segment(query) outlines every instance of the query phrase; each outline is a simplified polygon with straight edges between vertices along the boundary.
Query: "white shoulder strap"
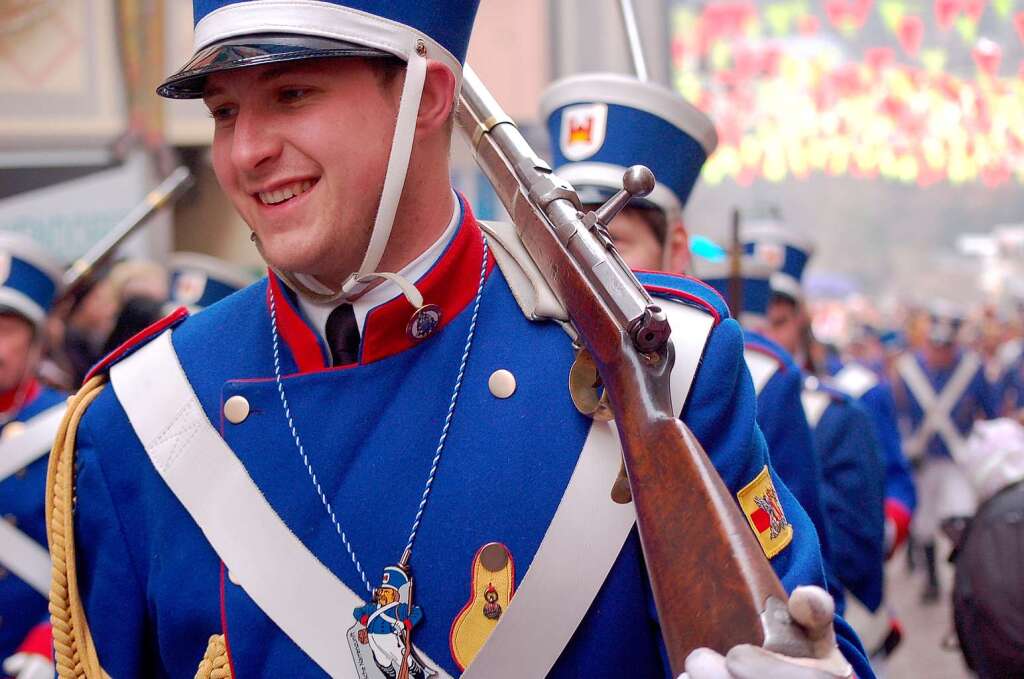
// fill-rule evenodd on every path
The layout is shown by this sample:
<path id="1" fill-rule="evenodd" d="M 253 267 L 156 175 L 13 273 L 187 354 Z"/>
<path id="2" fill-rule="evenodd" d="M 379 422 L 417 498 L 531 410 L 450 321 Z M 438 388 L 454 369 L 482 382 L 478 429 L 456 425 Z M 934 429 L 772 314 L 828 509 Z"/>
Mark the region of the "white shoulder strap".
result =
<path id="1" fill-rule="evenodd" d="M 632 505 L 620 505 L 611 500 L 610 491 L 620 468 L 621 450 L 617 432 L 611 423 L 593 422 L 577 466 L 541 544 L 508 609 L 501 617 L 493 633 L 463 675 L 464 679 L 515 679 L 547 676 L 589 609 L 635 523 L 635 511 Z M 713 324 L 710 314 L 668 300 L 663 305 L 670 322 L 676 357 L 671 378 L 672 401 L 676 410 L 682 412 Z"/>
<path id="2" fill-rule="evenodd" d="M 802 392 L 801 397 L 803 407 L 807 421 L 812 430 L 815 430 L 821 418 L 831 402 L 831 397 L 825 392 L 805 388 Z"/>
<path id="3" fill-rule="evenodd" d="M 753 381 L 755 389 L 755 394 L 759 395 L 771 378 L 778 370 L 780 366 L 779 362 L 757 350 L 747 347 L 744 352 L 745 360 Z"/>
<path id="4" fill-rule="evenodd" d="M 835 384 L 842 391 L 856 399 L 861 398 L 879 383 L 878 377 L 869 369 L 855 363 L 849 363 L 835 375 Z"/>
<path id="5" fill-rule="evenodd" d="M 0 481 L 6 478 L 47 454 L 52 447 L 66 407 L 66 401 L 62 401 L 25 422 L 22 430 L 18 433 L 3 437 L 0 441 Z M 9 427 L 17 423 L 8 423 Z"/>
<path id="6" fill-rule="evenodd" d="M 156 470 L 195 521 L 241 587 L 265 613 L 331 677 L 357 677 L 354 661 L 339 632 L 338 619 L 365 603 L 312 554 L 277 515 L 237 457 L 209 421 L 180 364 L 167 331 L 111 369 L 111 382 L 119 401 Z"/>
<path id="7" fill-rule="evenodd" d="M 547 284 L 540 270 L 527 252 L 518 235 L 514 224 L 509 222 L 481 222 L 480 226 L 487 237 L 488 244 L 516 300 L 526 317 L 532 320 L 549 319 L 559 321 L 568 321 L 568 316 L 560 302 Z"/>
<path id="8" fill-rule="evenodd" d="M 0 521 L 0 564 L 45 597 L 49 594 L 52 570 L 48 550 L 33 539 L 5 521 Z"/>
<path id="9" fill-rule="evenodd" d="M 354 665 L 346 647 L 337 640 L 337 611 L 351 610 L 364 603 L 315 558 L 279 518 L 235 455 L 207 419 L 181 367 L 168 331 L 111 369 L 111 381 L 130 422 L 158 472 L 185 507 L 245 591 L 276 624 L 332 677 L 354 676 Z M 544 676 L 554 664 L 592 603 L 635 521 L 633 506 L 614 504 L 609 494 L 618 472 L 622 452 L 613 426 L 594 422 L 562 500 L 527 573 L 506 612 L 464 676 L 500 679 L 505 677 Z M 676 360 L 672 376 L 672 403 L 684 405 L 714 321 L 708 314 L 678 303 L 664 303 L 676 344 Z M 575 569 L 564 567 L 571 560 Z"/>
<path id="10" fill-rule="evenodd" d="M 44 456 L 52 448 L 67 402 L 61 402 L 29 420 L 22 431 L 5 438 L 0 444 L 0 481 Z M 0 564 L 45 597 L 49 592 L 51 573 L 51 562 L 46 547 L 5 521 L 0 521 Z"/>

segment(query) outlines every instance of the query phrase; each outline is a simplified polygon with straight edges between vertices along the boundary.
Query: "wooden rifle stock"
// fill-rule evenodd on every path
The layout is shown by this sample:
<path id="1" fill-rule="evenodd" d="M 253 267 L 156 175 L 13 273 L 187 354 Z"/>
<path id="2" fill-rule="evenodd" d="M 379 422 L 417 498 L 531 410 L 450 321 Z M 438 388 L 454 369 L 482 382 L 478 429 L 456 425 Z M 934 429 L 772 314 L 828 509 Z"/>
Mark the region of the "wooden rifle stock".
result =
<path id="1" fill-rule="evenodd" d="M 571 186 L 560 180 L 534 152 L 467 65 L 457 116 L 458 124 L 475 151 L 478 162 L 514 222 L 522 242 L 567 311 L 585 347 L 592 356 L 609 395 L 621 443 L 645 559 L 672 668 L 682 674 L 685 657 L 697 647 L 709 647 L 723 653 L 738 643 L 752 643 L 794 656 L 812 656 L 811 643 L 788 616 L 784 590 L 729 491 L 697 440 L 672 409 L 669 381 L 674 356 L 667 335 L 656 350 L 638 351 L 642 339 L 636 330 L 644 317 L 658 311 L 644 291 L 648 309 L 635 309 L 632 286 L 643 289 L 613 250 L 600 223 L 579 211 L 579 200 Z"/>

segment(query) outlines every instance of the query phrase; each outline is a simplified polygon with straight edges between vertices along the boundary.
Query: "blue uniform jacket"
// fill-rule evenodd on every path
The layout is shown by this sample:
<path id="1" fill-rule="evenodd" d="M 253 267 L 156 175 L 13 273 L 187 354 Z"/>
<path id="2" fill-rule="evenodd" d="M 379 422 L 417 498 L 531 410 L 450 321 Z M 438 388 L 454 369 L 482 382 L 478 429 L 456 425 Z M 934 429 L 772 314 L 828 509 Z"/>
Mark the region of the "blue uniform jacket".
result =
<path id="1" fill-rule="evenodd" d="M 746 347 L 769 357 L 778 363 L 778 367 L 758 394 L 756 400 L 757 422 L 764 435 L 773 467 L 803 507 L 817 530 L 826 564 L 831 564 L 830 535 L 821 497 L 822 476 L 811 433 L 801 402 L 801 393 L 803 389 L 803 374 L 785 349 L 759 333 L 744 328 Z M 835 596 L 842 593 L 831 585 L 830 592 Z"/>
<path id="2" fill-rule="evenodd" d="M 829 398 L 829 403 L 812 428 L 815 450 L 821 466 L 823 478 L 822 496 L 830 530 L 833 564 L 840 583 L 870 610 L 875 611 L 881 603 L 884 583 L 883 567 L 885 534 L 883 505 L 885 488 L 885 476 L 881 452 L 869 414 L 850 397 L 837 390 L 818 383 L 815 389 Z"/>
<path id="3" fill-rule="evenodd" d="M 870 417 L 884 457 L 886 486 L 885 494 L 887 514 L 897 523 L 908 524 L 916 506 L 916 491 L 909 462 L 903 452 L 892 386 L 889 382 L 867 367 L 852 363 L 846 366 L 840 366 L 835 375 L 840 376 L 845 371 L 857 371 L 859 379 L 851 381 L 860 388 L 848 392 L 864 407 Z M 840 387 L 845 388 L 846 384 L 841 382 Z"/>
<path id="4" fill-rule="evenodd" d="M 0 516 L 44 547 L 47 543 L 45 524 L 45 488 L 48 460 L 48 455 L 44 455 L 7 479 L 0 480 Z M 32 587 L 14 575 L 0 568 L 0 660 L 9 656 L 16 650 L 31 629 L 47 617 L 47 600 Z M 65 397 L 62 393 L 41 386 L 34 396 L 11 421 L 24 423 L 61 402 Z"/>
<path id="5" fill-rule="evenodd" d="M 991 419 L 997 417 L 997 407 L 983 371 L 980 367 L 957 402 L 951 414 L 951 421 L 959 433 L 965 437 L 969 434 L 976 419 Z M 916 431 L 924 421 L 925 413 L 910 389 L 901 377 L 896 383 L 895 391 L 897 411 L 901 417 L 906 418 L 911 431 Z M 941 370 L 932 369 L 926 363 L 921 352 L 913 355 L 936 394 L 940 394 L 966 355 L 961 351 L 949 368 Z M 925 445 L 925 456 L 950 457 L 950 453 L 943 438 L 937 434 L 932 434 Z"/>
<path id="6" fill-rule="evenodd" d="M 480 230 L 466 208 L 466 217 L 443 256 L 417 284 L 427 301 L 442 307 L 442 328 L 417 345 L 404 332 L 411 311 L 403 297 L 381 305 L 366 316 L 359 364 L 330 369 L 328 352 L 276 276 L 264 279 L 178 325 L 173 334 L 175 349 L 208 417 L 221 431 L 273 508 L 308 548 L 353 591 L 370 598 L 316 493 L 290 434 L 274 379 L 268 287 L 276 293 L 285 389 L 309 459 L 372 583 L 401 556 L 435 448 L 467 334 L 483 253 Z M 479 547 L 491 541 L 504 542 L 512 555 L 516 585 L 520 585 L 572 472 L 590 424 L 571 403 L 566 380 L 573 357 L 572 344 L 558 324 L 526 320 L 499 269 L 492 268 L 484 287 L 475 339 L 441 467 L 421 525 L 411 563 L 423 619 L 413 632 L 415 644 L 454 677 L 460 673 L 449 651 L 449 630 L 470 594 L 472 561 Z M 76 531 L 80 588 L 101 663 L 112 678 L 193 676 L 211 634 L 225 634 L 235 677 L 326 675 L 227 577 L 220 559 L 151 465 L 112 389 L 106 388 L 85 413 L 78 435 Z M 734 494 L 769 465 L 763 439 L 753 420 L 754 393 L 742 360 L 742 334 L 718 297 L 700 283 L 668 275 L 651 277 L 649 282 L 717 317 L 683 415 Z M 552 677 L 668 676 L 639 542 L 634 529 L 586 616 L 552 670 Z M 773 477 L 795 537 L 771 562 L 787 588 L 806 583 L 822 584 L 822 564 L 814 529 L 789 491 Z M 839 620 L 840 645 L 862 677 L 872 676 L 854 633 Z M 497 369 L 511 370 L 518 382 L 512 398 L 496 399 L 488 389 L 488 377 Z M 248 418 L 237 426 L 223 421 L 224 400 L 242 394 L 252 406 Z M 338 644 L 351 623 L 351 611 L 338 611 Z"/>

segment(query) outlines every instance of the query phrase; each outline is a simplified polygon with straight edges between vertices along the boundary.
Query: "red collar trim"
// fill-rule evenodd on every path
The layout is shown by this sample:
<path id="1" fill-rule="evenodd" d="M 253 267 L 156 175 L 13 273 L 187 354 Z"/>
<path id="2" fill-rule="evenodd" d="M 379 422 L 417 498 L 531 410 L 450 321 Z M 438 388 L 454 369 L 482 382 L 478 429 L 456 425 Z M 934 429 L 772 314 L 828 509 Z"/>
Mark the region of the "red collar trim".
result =
<path id="1" fill-rule="evenodd" d="M 275 302 L 278 332 L 290 351 L 300 373 L 317 371 L 329 366 L 323 351 L 317 334 L 308 324 L 293 305 L 284 290 L 277 276 L 273 271 L 268 271 L 267 305 L 269 310 L 271 305 L 271 293 Z"/>
<path id="2" fill-rule="evenodd" d="M 481 230 L 467 202 L 460 196 L 463 212 L 463 220 L 455 236 L 435 265 L 416 284 L 424 299 L 424 305 L 435 304 L 441 308 L 441 318 L 437 333 L 450 323 L 475 298 L 479 282 L 483 252 L 483 238 Z M 371 310 L 367 315 L 363 331 L 361 363 L 366 364 L 400 353 L 420 343 L 407 334 L 408 323 L 415 310 L 402 295 Z M 485 276 L 493 270 L 494 260 L 490 255 Z"/>
<path id="3" fill-rule="evenodd" d="M 20 410 L 31 403 L 38 395 L 41 387 L 38 381 L 34 378 L 27 384 L 20 384 L 13 388 L 0 394 L 0 412 L 7 413 L 16 417 L 17 413 L 9 412 L 16 408 Z"/>
<path id="4" fill-rule="evenodd" d="M 416 284 L 426 305 L 433 304 L 441 307 L 441 319 L 436 333 L 449 324 L 475 297 L 479 281 L 483 252 L 483 235 L 467 201 L 460 195 L 463 218 L 457 232 L 436 263 Z M 360 364 L 367 364 L 398 354 L 421 343 L 408 335 L 407 326 L 415 310 L 403 296 L 399 296 L 370 310 L 364 323 L 361 349 Z M 290 350 L 300 373 L 322 370 L 330 366 L 317 333 L 291 303 L 276 275 L 272 271 L 268 277 L 268 309 L 271 290 L 277 302 L 278 330 L 282 340 Z M 494 258 L 489 256 L 485 276 L 493 270 Z M 352 366 L 338 366 L 343 370 Z"/>

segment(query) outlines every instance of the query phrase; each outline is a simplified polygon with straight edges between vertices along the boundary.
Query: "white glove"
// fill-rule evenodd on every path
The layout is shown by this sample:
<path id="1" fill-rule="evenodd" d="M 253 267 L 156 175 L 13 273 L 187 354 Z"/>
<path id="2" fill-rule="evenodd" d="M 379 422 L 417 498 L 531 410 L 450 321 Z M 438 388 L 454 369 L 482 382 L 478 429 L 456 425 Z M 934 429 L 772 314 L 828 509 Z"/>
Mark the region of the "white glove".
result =
<path id="1" fill-rule="evenodd" d="M 33 653 L 21 652 L 7 658 L 2 665 L 3 672 L 14 679 L 52 679 L 55 675 L 55 668 L 53 663 L 49 658 Z"/>
<path id="2" fill-rule="evenodd" d="M 791 616 L 806 632 L 816 648 L 816 658 L 792 658 L 752 645 L 740 645 L 733 647 L 725 657 L 707 648 L 696 649 L 685 660 L 685 672 L 679 679 L 761 679 L 765 677 L 776 679 L 846 679 L 853 676 L 853 669 L 838 650 L 833 626 L 834 602 L 829 594 L 820 587 L 798 587 L 789 598 L 788 607 Z"/>

